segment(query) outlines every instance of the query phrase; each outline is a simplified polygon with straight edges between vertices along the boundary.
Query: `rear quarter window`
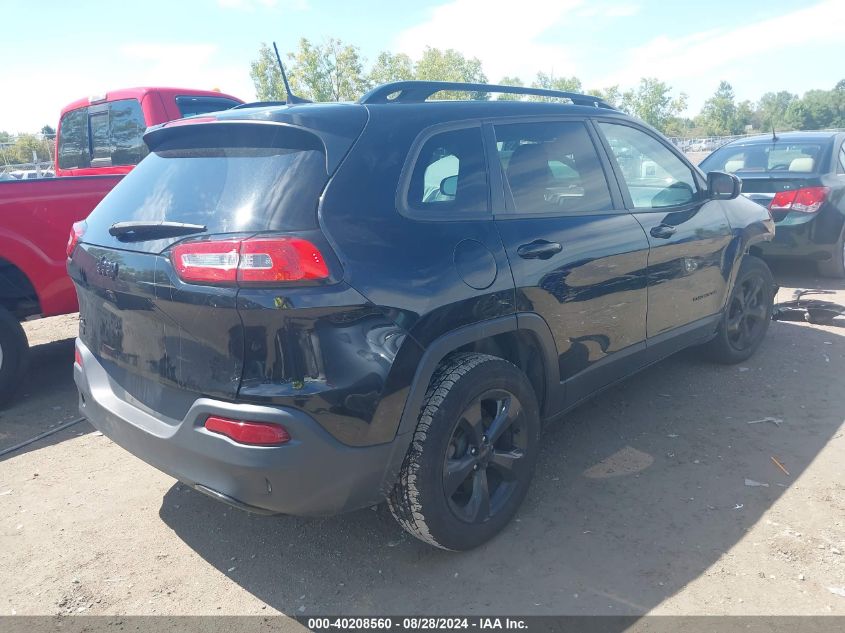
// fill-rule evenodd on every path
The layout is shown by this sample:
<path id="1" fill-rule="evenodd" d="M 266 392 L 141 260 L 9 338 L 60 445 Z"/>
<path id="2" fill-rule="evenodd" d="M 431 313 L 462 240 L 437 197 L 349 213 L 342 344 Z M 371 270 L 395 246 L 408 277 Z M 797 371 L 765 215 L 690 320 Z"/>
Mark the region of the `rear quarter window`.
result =
<path id="1" fill-rule="evenodd" d="M 435 214 L 458 215 L 488 212 L 489 206 L 486 164 L 480 126 L 437 132 L 424 141 L 417 154 L 408 185 L 406 207 L 420 217 Z"/>

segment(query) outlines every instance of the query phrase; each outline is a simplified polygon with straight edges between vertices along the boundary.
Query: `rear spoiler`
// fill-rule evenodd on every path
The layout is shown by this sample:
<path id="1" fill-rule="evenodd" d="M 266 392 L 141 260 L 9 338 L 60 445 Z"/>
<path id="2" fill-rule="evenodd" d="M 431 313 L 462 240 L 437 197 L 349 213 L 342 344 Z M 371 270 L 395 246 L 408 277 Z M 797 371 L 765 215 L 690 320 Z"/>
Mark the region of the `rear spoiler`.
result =
<path id="1" fill-rule="evenodd" d="M 218 113 L 167 122 L 148 128 L 143 138 L 151 151 L 170 147 L 223 147 L 227 146 L 280 147 L 290 147 L 319 150 L 325 154 L 327 174 L 332 175 L 364 128 L 368 117 L 366 109 L 361 107 L 326 106 L 332 109 L 331 113 L 325 112 L 320 103 L 306 106 L 272 108 L 256 110 L 231 110 Z"/>

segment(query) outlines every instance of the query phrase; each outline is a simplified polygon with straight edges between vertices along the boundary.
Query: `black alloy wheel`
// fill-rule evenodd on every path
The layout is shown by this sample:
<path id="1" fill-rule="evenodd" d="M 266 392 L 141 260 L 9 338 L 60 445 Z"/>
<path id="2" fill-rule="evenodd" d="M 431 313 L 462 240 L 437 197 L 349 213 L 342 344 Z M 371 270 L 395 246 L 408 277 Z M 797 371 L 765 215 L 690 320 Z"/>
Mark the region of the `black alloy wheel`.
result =
<path id="1" fill-rule="evenodd" d="M 754 344 L 759 337 L 760 330 L 765 328 L 769 317 L 768 296 L 770 291 L 765 288 L 765 283 L 762 276 L 748 276 L 736 290 L 729 306 L 727 322 L 727 334 L 730 344 L 738 351 L 746 350 Z"/>
<path id="2" fill-rule="evenodd" d="M 443 487 L 450 508 L 457 518 L 468 523 L 482 523 L 494 516 L 505 506 L 514 492 L 527 461 L 524 459 L 528 441 L 520 400 L 513 394 L 504 390 L 495 389 L 486 392 L 474 400 L 461 415 L 448 444 L 443 469 Z"/>

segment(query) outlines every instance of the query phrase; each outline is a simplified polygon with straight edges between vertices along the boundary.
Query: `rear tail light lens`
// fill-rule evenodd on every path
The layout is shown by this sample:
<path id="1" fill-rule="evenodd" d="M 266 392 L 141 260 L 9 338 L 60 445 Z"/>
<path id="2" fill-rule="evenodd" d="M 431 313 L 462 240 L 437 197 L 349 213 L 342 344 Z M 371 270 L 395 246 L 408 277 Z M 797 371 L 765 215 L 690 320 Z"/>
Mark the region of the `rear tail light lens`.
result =
<path id="1" fill-rule="evenodd" d="M 241 444 L 261 446 L 272 446 L 279 445 L 289 442 L 291 438 L 287 430 L 281 425 L 275 423 L 239 421 L 215 416 L 210 416 L 205 423 L 205 428 L 209 431 L 223 435 Z"/>
<path id="2" fill-rule="evenodd" d="M 66 254 L 68 258 L 72 257 L 74 251 L 79 241 L 84 234 L 87 226 L 86 221 L 80 221 L 73 224 L 70 233 L 66 249 Z"/>
<path id="3" fill-rule="evenodd" d="M 183 243 L 173 248 L 170 257 L 179 276 L 183 281 L 199 283 L 268 283 L 326 279 L 330 274 L 321 251 L 310 241 L 296 237 L 279 237 L 275 238 L 256 238 L 241 240 L 200 241 Z"/>
<path id="4" fill-rule="evenodd" d="M 204 283 L 227 282 L 235 282 L 239 260 L 240 241 L 210 241 L 206 242 L 192 242 L 176 246 L 172 252 L 171 258 L 178 274 L 183 281 Z"/>
<path id="5" fill-rule="evenodd" d="M 74 364 L 82 368 L 83 364 L 81 353 L 78 347 L 75 347 Z"/>
<path id="6" fill-rule="evenodd" d="M 828 187 L 819 186 L 817 187 L 807 187 L 795 190 L 777 192 L 769 206 L 769 211 L 791 211 L 803 213 L 814 213 L 818 211 L 824 203 L 830 191 Z"/>

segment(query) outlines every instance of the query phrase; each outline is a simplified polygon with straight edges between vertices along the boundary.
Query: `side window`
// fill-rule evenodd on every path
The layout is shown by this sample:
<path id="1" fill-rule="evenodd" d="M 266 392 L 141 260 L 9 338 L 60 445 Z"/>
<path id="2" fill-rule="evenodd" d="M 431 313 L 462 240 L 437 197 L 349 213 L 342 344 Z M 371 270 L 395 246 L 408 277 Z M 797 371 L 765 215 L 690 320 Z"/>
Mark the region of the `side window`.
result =
<path id="1" fill-rule="evenodd" d="M 111 165 L 135 165 L 149 152 L 142 138 L 146 128 L 144 116 L 138 101 L 134 99 L 127 99 L 110 102 L 109 126 L 111 137 Z"/>
<path id="2" fill-rule="evenodd" d="M 634 208 L 663 208 L 683 205 L 695 201 L 698 197 L 698 187 L 692 172 L 687 165 L 667 147 L 650 135 L 630 126 L 612 123 L 600 122 L 599 126 L 606 138 L 622 174 L 633 202 Z"/>
<path id="3" fill-rule="evenodd" d="M 502 170 L 510 189 L 517 212 L 524 213 L 576 212 L 604 211 L 613 208 L 608 185 L 597 152 L 583 122 L 560 122 L 502 124 L 494 126 L 498 154 Z"/>
<path id="4" fill-rule="evenodd" d="M 71 169 L 89 167 L 88 114 L 88 107 L 78 109 L 68 112 L 61 119 L 58 149 L 58 159 L 59 167 L 63 169 Z"/>
<path id="5" fill-rule="evenodd" d="M 435 134 L 424 143 L 418 155 L 412 172 L 407 201 L 409 207 L 420 211 L 473 212 L 489 211 L 487 178 L 481 130 L 478 126 Z"/>
<path id="6" fill-rule="evenodd" d="M 845 174 L 845 144 L 839 149 L 838 157 L 838 161 L 837 172 L 840 174 Z"/>

